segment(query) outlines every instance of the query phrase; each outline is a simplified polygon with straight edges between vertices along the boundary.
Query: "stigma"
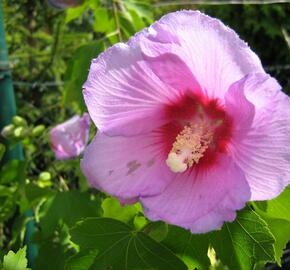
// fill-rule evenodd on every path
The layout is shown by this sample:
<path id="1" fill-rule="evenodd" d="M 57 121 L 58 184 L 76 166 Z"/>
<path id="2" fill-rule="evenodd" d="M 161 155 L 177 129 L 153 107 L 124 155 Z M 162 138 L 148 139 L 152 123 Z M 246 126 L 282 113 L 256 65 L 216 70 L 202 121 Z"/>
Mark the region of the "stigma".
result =
<path id="1" fill-rule="evenodd" d="M 180 173 L 184 172 L 189 168 L 198 163 L 205 153 L 211 143 L 213 138 L 213 133 L 211 128 L 203 122 L 199 123 L 191 123 L 185 126 L 181 132 L 177 136 L 171 150 L 168 155 L 166 162 L 167 166 L 175 173 Z"/>

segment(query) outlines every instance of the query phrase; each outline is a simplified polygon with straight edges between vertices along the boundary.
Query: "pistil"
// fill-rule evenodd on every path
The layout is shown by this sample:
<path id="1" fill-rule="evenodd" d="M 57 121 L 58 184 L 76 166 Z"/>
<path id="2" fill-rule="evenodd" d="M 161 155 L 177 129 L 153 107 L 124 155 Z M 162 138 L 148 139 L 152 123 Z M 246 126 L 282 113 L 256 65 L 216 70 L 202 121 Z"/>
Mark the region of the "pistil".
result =
<path id="1" fill-rule="evenodd" d="M 185 171 L 189 168 L 198 163 L 201 158 L 203 157 L 211 142 L 213 137 L 213 134 L 210 128 L 203 122 L 199 123 L 193 123 L 186 125 L 182 131 L 178 134 L 166 161 L 166 163 L 171 170 L 176 173 L 181 173 Z"/>

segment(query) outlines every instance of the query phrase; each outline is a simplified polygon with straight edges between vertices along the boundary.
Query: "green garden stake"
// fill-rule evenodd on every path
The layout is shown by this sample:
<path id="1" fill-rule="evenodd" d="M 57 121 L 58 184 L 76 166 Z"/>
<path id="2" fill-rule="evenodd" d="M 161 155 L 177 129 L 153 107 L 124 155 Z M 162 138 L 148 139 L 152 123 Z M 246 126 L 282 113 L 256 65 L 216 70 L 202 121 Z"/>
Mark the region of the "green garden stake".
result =
<path id="1" fill-rule="evenodd" d="M 3 12 L 2 0 L 0 0 L 0 130 L 7 124 L 11 123 L 13 117 L 16 113 L 16 107 L 11 72 L 9 67 L 8 54 L 5 39 L 4 23 Z M 26 236 L 25 238 L 26 242 L 28 255 L 29 265 L 31 268 L 33 265 L 34 259 L 37 253 L 37 249 L 36 245 L 32 244 L 31 239 L 32 234 L 35 228 L 33 221 L 29 221 L 27 225 Z M 10 150 L 8 143 L 4 138 L 0 138 L 0 143 L 3 143 L 6 147 L 6 151 L 3 159 L 1 162 L 4 163 L 9 160 L 14 159 L 23 160 L 23 155 L 22 148 L 20 144 L 18 144 Z M 33 216 L 31 209 L 25 213 L 28 218 Z"/>

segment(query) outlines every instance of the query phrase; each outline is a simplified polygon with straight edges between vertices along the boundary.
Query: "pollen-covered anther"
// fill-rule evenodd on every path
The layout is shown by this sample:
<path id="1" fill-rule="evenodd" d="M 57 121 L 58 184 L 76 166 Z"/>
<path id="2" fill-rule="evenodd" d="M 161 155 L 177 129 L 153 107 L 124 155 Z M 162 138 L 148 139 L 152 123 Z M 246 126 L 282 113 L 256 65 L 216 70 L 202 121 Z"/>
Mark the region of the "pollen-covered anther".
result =
<path id="1" fill-rule="evenodd" d="M 203 123 L 198 124 L 192 124 L 185 126 L 183 130 L 179 133 L 168 156 L 166 163 L 172 171 L 176 173 L 179 172 L 181 173 L 185 171 L 189 168 L 198 163 L 200 159 L 204 156 L 204 154 L 212 140 L 212 131 Z"/>

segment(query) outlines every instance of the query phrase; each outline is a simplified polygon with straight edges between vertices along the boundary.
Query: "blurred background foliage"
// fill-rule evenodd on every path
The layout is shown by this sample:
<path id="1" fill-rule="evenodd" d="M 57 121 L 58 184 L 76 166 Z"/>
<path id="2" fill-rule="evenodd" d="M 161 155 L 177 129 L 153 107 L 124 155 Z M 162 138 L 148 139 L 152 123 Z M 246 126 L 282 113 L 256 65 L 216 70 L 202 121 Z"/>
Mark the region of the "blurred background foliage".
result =
<path id="1" fill-rule="evenodd" d="M 120 251 L 125 245 L 137 258 L 127 262 L 132 267 L 127 270 L 142 269 L 149 269 L 147 265 L 139 262 L 136 252 L 140 251 L 152 269 L 212 269 L 227 269 L 221 264 L 228 265 L 229 269 L 263 269 L 265 263 L 276 260 L 280 266 L 282 251 L 285 247 L 290 235 L 290 213 L 275 213 L 272 208 L 282 202 L 254 204 L 240 213 L 240 223 L 246 227 L 246 233 L 239 233 L 241 242 L 233 243 L 227 251 L 217 244 L 230 236 L 223 230 L 217 235 L 192 236 L 187 231 L 161 222 L 151 223 L 143 216 L 141 205 L 121 207 L 116 200 L 88 187 L 79 167 L 79 159 L 67 161 L 56 161 L 50 149 L 47 134 L 48 129 L 77 113 L 82 113 L 85 109 L 81 89 L 87 75 L 91 59 L 116 42 L 125 41 L 131 36 L 168 12 L 183 9 L 198 9 L 214 17 L 218 17 L 237 32 L 259 56 L 267 72 L 275 76 L 282 85 L 285 92 L 290 93 L 289 75 L 290 67 L 289 41 L 290 27 L 289 21 L 290 3 L 256 5 L 250 4 L 220 4 L 216 1 L 197 1 L 203 4 L 197 4 L 193 1 L 121 0 L 52 0 L 48 1 L 28 0 L 8 0 L 3 3 L 5 19 L 6 35 L 17 103 L 18 114 L 25 118 L 25 122 L 14 124 L 23 127 L 23 133 L 14 136 L 14 143 L 20 141 L 24 147 L 25 161 L 10 161 L 1 168 L 0 175 L 0 259 L 5 270 L 26 269 L 26 246 L 27 224 L 31 219 L 35 223 L 33 242 L 37 244 L 38 250 L 33 269 L 39 270 L 52 269 L 112 269 L 121 270 L 118 265 L 124 261 L 124 254 Z M 103 234 L 122 231 L 130 237 L 132 228 L 138 232 L 124 243 L 118 238 L 112 239 L 123 244 L 116 247 L 104 257 L 101 253 L 112 248 L 111 238 L 92 236 L 92 240 L 87 240 L 84 232 L 101 226 Z M 260 246 L 256 246 L 257 239 L 252 235 L 258 227 L 261 233 L 261 240 L 268 240 Z M 248 254 L 239 254 L 238 244 L 243 243 Z M 290 208 L 287 195 L 290 191 L 286 189 L 286 195 L 281 199 L 283 204 Z M 228 231 L 235 231 L 238 225 L 234 223 L 227 226 Z M 150 251 L 159 255 L 159 260 L 150 257 Z M 25 214 L 28 209 L 33 209 L 33 216 L 29 217 Z M 86 217 L 105 217 L 102 219 L 89 219 L 79 222 Z M 131 239 L 136 240 L 135 249 L 129 245 Z M 163 259 L 172 262 L 170 266 L 161 263 Z M 255 224 L 246 223 L 247 219 L 253 219 Z M 14 265 L 15 261 L 21 262 L 19 268 Z M 41 125 L 40 132 L 32 132 Z M 230 260 L 227 252 L 234 254 Z M 95 134 L 95 129 L 91 129 L 91 135 Z M 247 239 L 247 234 L 253 239 Z M 246 239 L 246 245 L 241 239 Z M 219 252 L 217 258 L 214 252 Z"/>

